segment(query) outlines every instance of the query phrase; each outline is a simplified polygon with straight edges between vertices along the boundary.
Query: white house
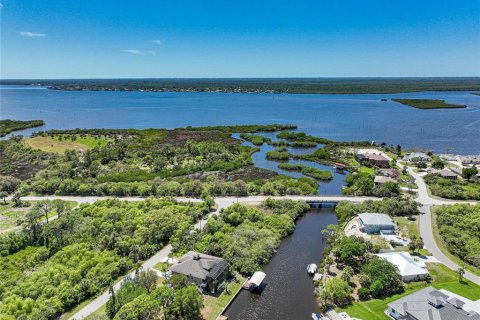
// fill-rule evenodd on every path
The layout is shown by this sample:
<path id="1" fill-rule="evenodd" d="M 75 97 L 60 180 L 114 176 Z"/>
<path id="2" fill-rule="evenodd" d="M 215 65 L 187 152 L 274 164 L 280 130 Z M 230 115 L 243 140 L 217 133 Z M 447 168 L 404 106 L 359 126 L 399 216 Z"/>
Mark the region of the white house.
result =
<path id="1" fill-rule="evenodd" d="M 398 272 L 401 277 L 401 280 L 404 282 L 416 281 L 423 280 L 428 273 L 425 263 L 421 261 L 415 261 L 413 257 L 407 252 L 386 252 L 388 253 L 383 253 L 375 254 L 379 257 L 386 260 L 394 265 L 398 268 Z"/>
<path id="2" fill-rule="evenodd" d="M 413 162 L 411 163 L 422 162 L 431 162 L 432 160 L 432 158 L 425 153 L 421 152 L 414 152 L 416 153 L 411 153 L 404 156 L 403 160 L 407 162 Z"/>

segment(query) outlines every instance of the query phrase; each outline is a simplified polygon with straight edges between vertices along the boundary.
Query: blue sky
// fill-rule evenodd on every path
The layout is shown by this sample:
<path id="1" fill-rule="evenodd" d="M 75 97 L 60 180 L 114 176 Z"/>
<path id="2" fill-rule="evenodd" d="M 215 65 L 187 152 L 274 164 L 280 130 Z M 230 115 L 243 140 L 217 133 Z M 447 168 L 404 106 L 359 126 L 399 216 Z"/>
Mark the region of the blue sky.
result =
<path id="1" fill-rule="evenodd" d="M 104 78 L 127 77 L 358 77 L 391 76 L 480 76 L 480 0 L 352 1 L 333 0 L 291 1 L 226 1 L 205 1 L 83 0 L 1 0 L 1 78 Z"/>

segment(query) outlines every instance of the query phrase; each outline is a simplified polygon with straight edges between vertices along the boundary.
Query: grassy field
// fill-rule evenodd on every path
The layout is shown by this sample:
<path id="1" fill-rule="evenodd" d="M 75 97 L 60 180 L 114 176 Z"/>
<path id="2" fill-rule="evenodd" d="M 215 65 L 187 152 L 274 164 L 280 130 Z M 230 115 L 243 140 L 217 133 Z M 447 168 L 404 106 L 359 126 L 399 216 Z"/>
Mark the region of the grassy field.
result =
<path id="1" fill-rule="evenodd" d="M 398 225 L 400 230 L 405 237 L 410 237 L 414 236 L 419 237 L 420 235 L 418 227 L 418 217 L 416 217 L 415 221 L 410 220 L 405 217 L 394 217 L 394 222 Z"/>
<path id="2" fill-rule="evenodd" d="M 18 225 L 25 215 L 30 208 L 26 207 L 15 208 L 12 202 L 8 202 L 5 206 L 1 200 L 0 211 L 0 233 L 6 230 L 14 227 Z"/>
<path id="3" fill-rule="evenodd" d="M 203 318 L 206 320 L 215 320 L 232 298 L 240 289 L 245 280 L 246 279 L 238 275 L 237 282 L 230 282 L 228 285 L 228 295 L 224 291 L 217 297 L 209 295 L 204 296 L 204 308 L 202 311 Z"/>
<path id="4" fill-rule="evenodd" d="M 440 234 L 439 235 L 438 227 L 436 221 L 436 216 L 435 211 L 431 209 L 432 229 L 435 241 L 437 245 L 442 252 L 444 254 L 450 259 L 458 265 L 463 265 L 463 261 L 459 258 L 451 253 L 450 252 L 447 248 Z M 480 276 L 480 270 L 477 268 L 469 264 L 465 264 L 465 269 L 479 276 Z"/>
<path id="5" fill-rule="evenodd" d="M 445 100 L 425 99 L 392 99 L 392 101 L 396 102 L 419 109 L 438 109 L 461 108 L 466 108 L 466 106 L 464 105 L 459 105 L 446 103 Z"/>
<path id="6" fill-rule="evenodd" d="M 22 224 L 26 214 L 32 207 L 35 201 L 26 202 L 24 203 L 29 205 L 27 206 L 15 208 L 13 202 L 10 201 L 5 204 L 1 200 L 0 209 L 0 234 L 6 230 L 13 228 L 17 229 L 16 226 L 20 226 Z M 76 206 L 78 202 L 72 201 L 68 201 L 67 205 L 72 208 Z M 53 210 L 49 215 L 49 217 L 55 216 L 57 213 Z"/>
<path id="7" fill-rule="evenodd" d="M 103 146 L 108 143 L 108 139 L 96 139 L 91 136 L 85 136 L 83 137 L 77 136 L 74 141 L 70 139 L 66 138 L 62 138 L 60 141 L 58 137 L 53 138 L 42 136 L 36 136 L 36 137 L 25 139 L 25 143 L 31 147 L 35 149 L 39 149 L 43 151 L 57 153 L 63 153 L 67 150 L 75 150 L 83 152 L 96 146 Z"/>
<path id="8" fill-rule="evenodd" d="M 423 288 L 430 285 L 437 289 L 445 289 L 465 297 L 471 300 L 475 300 L 480 299 L 480 286 L 468 280 L 464 283 L 459 283 L 457 273 L 456 273 L 445 266 L 441 264 L 428 263 L 427 266 L 429 271 L 432 276 L 433 280 L 429 285 L 422 282 L 417 282 L 406 285 L 405 292 L 394 296 L 383 299 L 376 299 L 355 303 L 340 311 L 346 311 L 351 317 L 355 317 L 366 320 L 386 320 L 390 318 L 385 315 L 384 312 L 387 308 L 387 304 L 400 298 L 410 294 Z"/>

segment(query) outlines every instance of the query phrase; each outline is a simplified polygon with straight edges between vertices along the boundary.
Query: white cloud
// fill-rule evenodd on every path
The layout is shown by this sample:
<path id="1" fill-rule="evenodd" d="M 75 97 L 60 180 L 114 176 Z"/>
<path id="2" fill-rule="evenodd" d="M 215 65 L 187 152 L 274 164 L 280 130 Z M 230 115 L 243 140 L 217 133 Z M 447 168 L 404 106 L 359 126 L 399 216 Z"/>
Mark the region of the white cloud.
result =
<path id="1" fill-rule="evenodd" d="M 24 37 L 44 37 L 47 35 L 44 33 L 40 33 L 25 31 L 19 31 L 19 34 Z"/>
<path id="2" fill-rule="evenodd" d="M 156 55 L 156 52 L 153 50 L 149 50 L 143 51 L 136 49 L 125 49 L 120 51 L 134 55 Z"/>
<path id="3" fill-rule="evenodd" d="M 164 45 L 162 41 L 158 39 L 154 39 L 154 40 L 149 41 L 154 44 L 156 44 L 162 46 Z"/>
<path id="4" fill-rule="evenodd" d="M 139 55 L 143 53 L 139 50 L 135 49 L 123 49 L 125 50 L 120 50 L 123 52 L 135 55 Z"/>

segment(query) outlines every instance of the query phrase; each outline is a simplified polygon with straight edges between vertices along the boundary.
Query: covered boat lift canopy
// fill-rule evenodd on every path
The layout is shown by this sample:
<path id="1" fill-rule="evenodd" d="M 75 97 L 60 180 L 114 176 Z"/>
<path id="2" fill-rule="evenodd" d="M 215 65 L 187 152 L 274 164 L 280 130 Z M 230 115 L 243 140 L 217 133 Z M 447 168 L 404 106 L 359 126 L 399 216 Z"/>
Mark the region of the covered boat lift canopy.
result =
<path id="1" fill-rule="evenodd" d="M 266 276 L 265 272 L 257 271 L 252 276 L 249 281 L 250 285 L 256 287 L 260 287 L 260 286 Z"/>

